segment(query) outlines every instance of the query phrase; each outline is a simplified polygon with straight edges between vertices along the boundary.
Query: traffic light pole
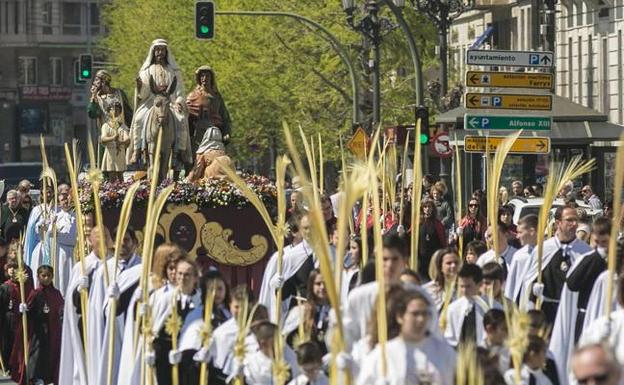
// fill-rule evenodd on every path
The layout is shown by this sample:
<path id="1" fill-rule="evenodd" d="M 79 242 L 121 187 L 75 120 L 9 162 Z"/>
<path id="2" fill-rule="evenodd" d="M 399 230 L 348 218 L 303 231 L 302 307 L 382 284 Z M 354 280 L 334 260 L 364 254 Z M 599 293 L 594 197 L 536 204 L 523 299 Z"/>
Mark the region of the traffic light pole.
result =
<path id="1" fill-rule="evenodd" d="M 352 126 L 355 131 L 361 121 L 359 107 L 359 87 L 357 79 L 357 75 L 352 62 L 345 49 L 335 36 L 327 29 L 318 23 L 308 18 L 294 13 L 270 11 L 216 11 L 214 14 L 226 16 L 256 16 L 279 17 L 284 17 L 294 19 L 316 29 L 329 39 L 333 48 L 339 56 L 347 68 L 350 76 L 352 88 Z"/>

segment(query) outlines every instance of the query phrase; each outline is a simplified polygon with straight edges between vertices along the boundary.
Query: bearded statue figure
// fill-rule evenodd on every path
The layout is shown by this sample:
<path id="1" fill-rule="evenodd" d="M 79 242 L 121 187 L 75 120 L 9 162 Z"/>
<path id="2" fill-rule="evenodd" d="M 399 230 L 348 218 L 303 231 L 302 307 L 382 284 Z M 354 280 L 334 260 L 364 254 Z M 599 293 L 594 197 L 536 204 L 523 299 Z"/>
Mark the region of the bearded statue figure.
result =
<path id="1" fill-rule="evenodd" d="M 231 165 L 231 159 L 225 154 L 225 145 L 230 142 L 231 122 L 230 116 L 222 97 L 218 90 L 214 72 L 211 67 L 205 65 L 200 67 L 195 71 L 196 87 L 187 97 L 186 101 L 189 113 L 189 127 L 193 150 L 196 155 L 196 163 L 188 178 L 192 181 L 197 181 L 208 178 L 222 176 L 223 174 L 220 168 L 220 164 Z"/>
<path id="2" fill-rule="evenodd" d="M 162 39 L 156 39 L 152 43 L 145 61 L 139 71 L 136 81 L 136 109 L 134 119 L 130 128 L 132 141 L 129 153 L 129 163 L 139 162 L 144 160 L 150 139 L 149 132 L 151 116 L 154 112 L 154 100 L 159 99 L 167 104 L 166 109 L 170 110 L 177 98 L 184 95 L 183 81 L 181 72 L 166 40 Z M 172 119 L 173 127 L 166 127 L 175 134 L 180 128 L 181 122 L 176 119 Z M 168 144 L 163 138 L 163 144 L 175 147 L 175 138 Z"/>

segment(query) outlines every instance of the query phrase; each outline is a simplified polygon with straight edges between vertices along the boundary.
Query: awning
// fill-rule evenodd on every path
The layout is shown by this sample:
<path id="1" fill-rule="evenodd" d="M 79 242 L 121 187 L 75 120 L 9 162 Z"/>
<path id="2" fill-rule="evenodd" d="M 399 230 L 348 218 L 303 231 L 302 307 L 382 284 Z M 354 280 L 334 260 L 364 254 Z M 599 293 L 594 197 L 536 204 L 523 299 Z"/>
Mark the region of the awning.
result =
<path id="1" fill-rule="evenodd" d="M 542 111 L 522 111 L 481 109 L 469 110 L 477 114 L 507 115 L 522 116 L 538 116 L 551 115 L 553 119 L 553 125 L 551 131 L 524 131 L 521 136 L 528 137 L 542 136 L 551 138 L 553 144 L 580 144 L 596 146 L 614 146 L 624 131 L 624 126 L 608 122 L 607 115 L 573 102 L 565 98 L 553 94 L 553 110 L 546 114 Z M 447 126 L 451 137 L 456 136 L 459 143 L 463 144 L 464 135 L 471 135 L 484 136 L 488 134 L 492 136 L 509 134 L 509 131 L 463 130 L 463 119 L 467 109 L 463 107 L 459 107 L 436 116 L 436 124 Z"/>
<path id="2" fill-rule="evenodd" d="M 608 146 L 613 146 L 615 143 L 624 132 L 624 126 L 622 126 L 607 122 L 554 122 L 552 129 L 549 131 L 523 131 L 521 137 L 547 137 L 551 138 L 553 144 L 592 144 Z M 494 136 L 506 135 L 510 131 L 500 131 L 472 130 L 454 129 L 449 131 L 451 139 L 455 136 L 460 144 L 463 144 L 463 140 L 466 135 L 484 136 L 487 134 Z"/>

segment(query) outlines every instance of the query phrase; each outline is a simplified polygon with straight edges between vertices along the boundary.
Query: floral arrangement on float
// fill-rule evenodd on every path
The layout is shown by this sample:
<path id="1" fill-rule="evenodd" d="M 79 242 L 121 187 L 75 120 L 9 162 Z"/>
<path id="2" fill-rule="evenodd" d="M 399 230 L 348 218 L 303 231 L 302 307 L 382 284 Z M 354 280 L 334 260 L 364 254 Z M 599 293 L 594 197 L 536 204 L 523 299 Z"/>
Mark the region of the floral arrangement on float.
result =
<path id="1" fill-rule="evenodd" d="M 200 208 L 219 208 L 226 207 L 243 208 L 252 205 L 236 186 L 226 179 L 220 178 L 206 179 L 198 184 L 185 181 L 174 181 L 166 178 L 157 188 L 156 192 L 157 196 L 162 189 L 172 184 L 176 185 L 166 202 L 180 205 L 195 204 Z M 104 181 L 100 188 L 100 198 L 103 209 L 112 209 L 121 208 L 125 196 L 129 188 L 135 181 L 130 179 L 125 181 Z M 248 174 L 240 175 L 251 190 L 269 207 L 276 208 L 277 190 L 274 182 L 264 176 Z M 82 208 L 84 212 L 90 212 L 94 209 L 92 188 L 88 181 L 83 180 L 79 182 L 79 195 Z M 146 180 L 142 180 L 135 196 L 134 207 L 146 207 L 151 184 Z"/>

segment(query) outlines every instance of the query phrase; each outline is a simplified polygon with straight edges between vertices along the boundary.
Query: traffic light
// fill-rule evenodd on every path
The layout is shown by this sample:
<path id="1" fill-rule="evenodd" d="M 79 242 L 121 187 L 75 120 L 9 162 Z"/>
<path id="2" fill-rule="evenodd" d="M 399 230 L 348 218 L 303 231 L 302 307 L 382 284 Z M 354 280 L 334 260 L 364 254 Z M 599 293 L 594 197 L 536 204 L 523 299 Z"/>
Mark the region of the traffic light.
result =
<path id="1" fill-rule="evenodd" d="M 213 39 L 215 31 L 214 27 L 215 15 L 215 7 L 213 1 L 198 1 L 195 5 L 195 16 L 196 26 L 195 28 L 196 38 L 201 39 Z"/>
<path id="2" fill-rule="evenodd" d="M 80 72 L 80 64 L 78 60 L 74 61 L 74 83 L 77 85 L 85 84 L 86 82 L 86 80 L 81 77 Z"/>
<path id="3" fill-rule="evenodd" d="M 93 58 L 91 54 L 80 54 L 79 59 L 79 76 L 81 80 L 90 79 L 92 78 L 92 70 Z"/>
<path id="4" fill-rule="evenodd" d="M 419 140 L 421 145 L 427 145 L 429 142 L 429 113 L 427 107 L 423 106 L 419 106 L 416 110 L 416 122 L 420 117 L 421 123 L 421 131 Z"/>

